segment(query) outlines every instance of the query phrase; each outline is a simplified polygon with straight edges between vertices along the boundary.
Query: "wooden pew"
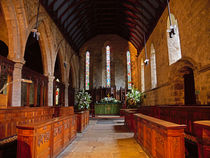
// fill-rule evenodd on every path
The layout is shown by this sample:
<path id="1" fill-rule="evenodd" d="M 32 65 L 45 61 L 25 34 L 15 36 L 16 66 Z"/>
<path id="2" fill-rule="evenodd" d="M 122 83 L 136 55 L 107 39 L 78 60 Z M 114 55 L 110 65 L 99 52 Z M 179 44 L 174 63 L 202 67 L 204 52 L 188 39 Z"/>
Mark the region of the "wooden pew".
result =
<path id="1" fill-rule="evenodd" d="M 193 129 L 197 128 L 193 123 L 194 121 L 205 120 L 210 120 L 210 106 L 143 106 L 138 109 L 134 110 L 129 109 L 127 110 L 122 110 L 125 114 L 125 124 L 128 125 L 128 126 L 130 130 L 136 132 L 137 128 L 133 123 L 135 124 L 135 120 L 134 122 L 132 115 L 136 113 L 140 113 L 157 118 L 163 120 L 179 124 L 184 124 L 188 126 L 185 129 L 185 138 L 191 142 L 192 142 L 198 145 L 198 154 L 202 153 L 203 151 L 202 147 L 198 140 L 200 140 L 197 133 L 196 135 L 194 131 L 193 133 Z M 201 155 L 200 158 L 202 157 Z"/>
<path id="2" fill-rule="evenodd" d="M 184 131 L 185 125 L 180 125 L 162 120 L 152 117 L 141 114 L 134 114 L 137 124 L 137 130 L 135 134 L 138 142 L 138 144 L 139 142 L 147 154 L 151 157 L 164 158 L 184 158 L 185 156 L 184 143 Z"/>
<path id="3" fill-rule="evenodd" d="M 195 134 L 198 144 L 199 158 L 209 158 L 210 156 L 210 120 L 206 120 L 202 121 L 195 121 L 194 124 L 193 133 Z"/>
<path id="4" fill-rule="evenodd" d="M 136 129 L 136 123 L 134 118 L 134 114 L 138 113 L 138 110 L 136 109 L 122 109 L 121 112 L 124 113 L 125 119 L 125 125 L 127 125 L 130 131 L 134 132 Z"/>
<path id="5" fill-rule="evenodd" d="M 34 123 L 22 125 L 18 125 L 17 127 L 18 131 L 17 148 L 17 158 L 28 158 L 49 157 L 55 157 L 75 138 L 76 134 L 76 115 L 72 115 L 59 117 L 45 121 L 40 122 L 38 123 Z"/>
<path id="6" fill-rule="evenodd" d="M 9 107 L 11 108 L 1 109 L 0 110 L 0 140 L 3 139 L 13 136 L 17 134 L 16 127 L 17 125 L 21 125 L 36 122 L 40 122 L 42 121 L 51 119 L 55 117 L 63 116 L 67 116 L 73 114 L 74 114 L 74 108 L 72 107 Z"/>
<path id="7" fill-rule="evenodd" d="M 185 130 L 186 134 L 190 135 L 188 138 L 196 139 L 194 138 L 190 137 L 194 135 L 193 132 L 193 123 L 194 121 L 205 120 L 210 120 L 210 106 L 141 106 L 140 108 L 131 110 L 132 109 L 127 109 L 123 110 L 123 112 L 125 116 L 125 123 L 128 124 L 128 122 L 132 122 L 132 117 L 128 115 L 130 114 L 139 113 L 167 121 L 179 124 L 186 124 L 187 126 Z"/>
<path id="8" fill-rule="evenodd" d="M 48 107 L 32 107 L 34 108 L 26 107 L 16 107 L 18 108 L 14 108 L 0 109 L 0 139 L 2 139 L 13 136 L 17 134 L 16 127 L 17 125 L 21 125 L 29 123 L 38 122 L 46 120 L 53 118 L 54 110 L 54 108 Z"/>
<path id="9" fill-rule="evenodd" d="M 77 116 L 77 132 L 83 132 L 89 123 L 89 110 L 84 110 L 86 111 L 75 112 L 75 113 Z"/>

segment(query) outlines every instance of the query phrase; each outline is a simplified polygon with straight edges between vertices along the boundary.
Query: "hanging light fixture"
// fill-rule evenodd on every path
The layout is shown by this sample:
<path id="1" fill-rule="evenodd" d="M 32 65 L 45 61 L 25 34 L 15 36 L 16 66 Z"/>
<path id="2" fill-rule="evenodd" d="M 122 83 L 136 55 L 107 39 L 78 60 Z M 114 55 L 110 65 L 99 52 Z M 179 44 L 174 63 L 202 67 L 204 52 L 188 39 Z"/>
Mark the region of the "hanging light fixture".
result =
<path id="1" fill-rule="evenodd" d="M 173 35 L 175 35 L 175 27 L 176 26 L 172 25 L 171 15 L 170 10 L 169 1 L 167 0 L 168 12 L 169 16 L 169 20 L 170 26 L 168 30 L 166 31 L 169 33 L 169 37 L 172 38 L 173 38 Z"/>
<path id="2" fill-rule="evenodd" d="M 145 65 L 148 65 L 149 63 L 149 59 L 147 57 L 147 50 L 146 43 L 145 32 L 143 37 L 144 39 L 143 38 L 144 42 L 145 54 L 145 60 L 144 61 Z M 142 14 L 144 14 L 144 8 L 142 11 Z M 144 25 L 144 27 L 145 27 L 145 26 Z M 145 29 L 146 31 L 146 28 Z"/>
<path id="3" fill-rule="evenodd" d="M 148 65 L 149 63 L 149 59 L 147 57 L 147 49 L 146 44 L 145 33 L 144 36 L 144 40 L 145 54 L 145 60 L 144 61 L 145 65 Z"/>
<path id="4" fill-rule="evenodd" d="M 37 39 L 38 41 L 39 39 L 40 33 L 38 31 L 38 23 L 39 11 L 40 5 L 40 1 L 38 0 L 38 6 L 37 11 L 36 24 L 35 28 L 31 30 L 33 33 L 33 37 Z"/>

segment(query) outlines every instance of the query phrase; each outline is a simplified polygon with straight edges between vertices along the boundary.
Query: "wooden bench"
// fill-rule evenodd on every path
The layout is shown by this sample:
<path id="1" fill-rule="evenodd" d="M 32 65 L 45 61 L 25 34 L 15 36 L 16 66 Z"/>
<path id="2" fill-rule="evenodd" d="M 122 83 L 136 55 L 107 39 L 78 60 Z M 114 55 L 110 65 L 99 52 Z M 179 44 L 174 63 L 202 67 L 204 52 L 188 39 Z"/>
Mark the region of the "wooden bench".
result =
<path id="1" fill-rule="evenodd" d="M 162 120 L 152 117 L 141 114 L 134 114 L 137 124 L 137 129 L 135 134 L 135 138 L 136 138 L 138 143 L 142 146 L 145 151 L 150 157 L 165 158 L 185 158 L 184 137 L 184 128 L 186 128 L 186 125 L 180 125 Z"/>
<path id="2" fill-rule="evenodd" d="M 89 123 L 89 110 L 84 110 L 86 111 L 75 112 L 76 115 L 77 113 L 77 132 L 83 132 L 85 128 L 86 128 Z"/>
<path id="3" fill-rule="evenodd" d="M 138 110 L 136 109 L 124 109 L 120 111 L 124 114 L 125 118 L 125 125 L 127 125 L 130 131 L 134 132 L 136 129 L 136 123 L 134 118 L 134 114 L 138 113 Z"/>
<path id="4" fill-rule="evenodd" d="M 45 158 L 50 157 L 55 157 L 75 138 L 77 130 L 76 115 L 72 115 L 68 116 L 64 116 L 36 123 L 22 125 L 18 125 L 17 127 L 18 131 L 17 146 L 17 158 L 36 158 L 41 157 Z"/>
<path id="5" fill-rule="evenodd" d="M 194 126 L 193 131 L 196 136 L 198 144 L 198 148 L 199 158 L 209 158 L 210 156 L 210 120 L 205 120 L 201 121 L 196 121 L 194 122 Z"/>
<path id="6" fill-rule="evenodd" d="M 0 110 L 0 140 L 10 137 L 14 136 L 17 134 L 16 127 L 18 125 L 22 125 L 30 123 L 39 122 L 51 119 L 55 117 L 71 115 L 72 114 L 74 114 L 74 108 L 72 107 L 9 107 L 11 108 L 1 109 Z"/>

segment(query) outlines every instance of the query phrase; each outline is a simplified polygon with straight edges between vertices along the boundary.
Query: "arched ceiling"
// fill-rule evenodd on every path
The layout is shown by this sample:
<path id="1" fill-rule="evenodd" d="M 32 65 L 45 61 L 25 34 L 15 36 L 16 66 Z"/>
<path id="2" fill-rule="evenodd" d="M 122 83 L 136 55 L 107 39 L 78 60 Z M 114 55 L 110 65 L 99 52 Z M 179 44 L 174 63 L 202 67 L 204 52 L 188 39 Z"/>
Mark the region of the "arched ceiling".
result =
<path id="1" fill-rule="evenodd" d="M 79 50 L 84 43 L 95 36 L 101 34 L 116 34 L 129 41 L 134 45 L 139 53 L 144 45 L 144 35 L 147 40 L 155 27 L 157 23 L 167 4 L 167 0 L 40 0 L 41 3 L 47 11 L 58 27 L 66 39 L 70 44 L 75 51 L 75 52 L 79 52 Z"/>

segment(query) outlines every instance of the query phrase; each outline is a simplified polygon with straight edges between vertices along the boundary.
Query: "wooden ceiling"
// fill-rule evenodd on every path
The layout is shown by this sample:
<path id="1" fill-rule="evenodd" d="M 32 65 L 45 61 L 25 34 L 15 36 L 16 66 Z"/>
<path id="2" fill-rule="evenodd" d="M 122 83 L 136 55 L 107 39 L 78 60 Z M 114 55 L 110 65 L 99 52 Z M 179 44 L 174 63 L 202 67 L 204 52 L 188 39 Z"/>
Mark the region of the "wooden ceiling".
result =
<path id="1" fill-rule="evenodd" d="M 116 34 L 129 41 L 134 45 L 139 53 L 144 45 L 144 34 L 146 40 L 147 40 L 155 27 L 160 17 L 164 10 L 167 5 L 167 0 L 40 0 L 41 3 L 47 11 L 58 27 L 66 39 L 70 44 L 74 50 L 77 54 L 82 45 L 87 41 L 97 35 L 102 34 Z"/>

